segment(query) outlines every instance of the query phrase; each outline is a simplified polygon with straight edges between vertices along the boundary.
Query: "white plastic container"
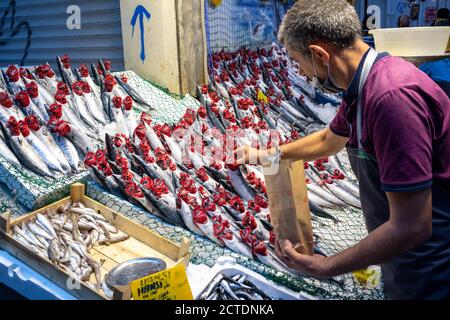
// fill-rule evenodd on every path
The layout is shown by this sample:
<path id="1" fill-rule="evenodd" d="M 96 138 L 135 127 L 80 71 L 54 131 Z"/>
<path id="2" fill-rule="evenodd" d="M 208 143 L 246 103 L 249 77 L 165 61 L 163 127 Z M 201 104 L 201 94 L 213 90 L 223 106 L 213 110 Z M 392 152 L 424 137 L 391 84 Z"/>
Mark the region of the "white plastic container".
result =
<path id="1" fill-rule="evenodd" d="M 199 284 L 195 286 L 195 291 L 193 287 L 192 290 L 196 300 L 208 286 L 220 273 L 227 277 L 232 277 L 238 274 L 247 276 L 247 280 L 251 282 L 259 288 L 263 292 L 274 300 L 318 300 L 314 297 L 302 292 L 296 292 L 276 284 L 251 270 L 238 264 L 234 258 L 230 257 L 220 257 L 210 271 L 203 279 L 199 280 Z"/>
<path id="2" fill-rule="evenodd" d="M 444 55 L 450 35 L 450 27 L 411 27 L 406 28 L 398 28 L 376 29 L 368 31 L 374 36 L 376 50 L 379 52 L 388 52 L 392 55 L 406 57 L 435 56 Z"/>

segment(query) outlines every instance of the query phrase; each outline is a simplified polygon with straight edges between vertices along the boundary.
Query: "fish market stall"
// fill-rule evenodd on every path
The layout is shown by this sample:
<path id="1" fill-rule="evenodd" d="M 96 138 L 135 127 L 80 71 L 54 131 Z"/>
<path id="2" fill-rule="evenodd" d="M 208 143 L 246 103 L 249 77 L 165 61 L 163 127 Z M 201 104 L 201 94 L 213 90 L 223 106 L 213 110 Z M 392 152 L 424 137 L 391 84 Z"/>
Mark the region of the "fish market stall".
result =
<path id="1" fill-rule="evenodd" d="M 13 221 L 26 213 L 30 207 L 37 208 L 56 202 L 67 196 L 72 182 L 82 175 L 88 197 L 174 243 L 182 243 L 183 238 L 189 238 L 191 251 L 188 275 L 199 265 L 209 270 L 223 257 L 233 257 L 237 268 L 244 267 L 270 282 L 306 296 L 322 299 L 380 299 L 384 297 L 381 283 L 373 289 L 349 274 L 329 280 L 322 280 L 294 274 L 274 255 L 272 230 L 263 173 L 259 166 L 237 166 L 225 162 L 226 151 L 221 143 L 225 134 L 231 136 L 236 145 L 252 144 L 267 147 L 275 143 L 285 143 L 321 129 L 333 118 L 339 97 L 323 95 L 318 104 L 316 89 L 297 74 L 296 65 L 289 60 L 284 49 L 274 44 L 269 48 L 257 51 L 243 48 L 235 52 L 218 52 L 214 54 L 210 85 L 198 86 L 198 100 L 188 95 L 176 100 L 130 71 L 111 73 L 108 61 L 99 61 L 98 65 L 71 67 L 68 57 L 59 58 L 59 76 L 48 65 L 32 68 L 6 71 L 1 91 L 2 141 L 11 156 L 1 162 L 6 173 L 2 186 L 3 211 L 10 211 Z M 349 166 L 346 154 L 342 153 L 334 157 L 304 164 L 316 247 L 318 251 L 328 255 L 336 253 L 357 242 L 366 235 L 356 183 Z M 55 195 L 45 201 L 26 202 L 22 193 L 34 199 L 52 191 L 36 187 L 58 181 L 62 186 Z M 38 97 L 46 95 L 49 101 L 41 103 L 42 111 L 38 110 L 39 100 L 27 110 L 27 96 L 35 96 L 34 84 L 38 85 Z M 24 159 L 17 156 L 20 144 L 12 144 L 11 140 L 26 142 L 35 157 Z M 51 160 L 44 157 L 39 139 L 47 139 L 55 157 Z M 32 231 L 28 227 L 20 240 L 33 241 Z M 15 72 L 19 73 L 24 89 L 13 81 Z M 77 273 L 89 272 L 88 258 Z M 235 286 L 232 281 L 245 281 L 233 274 L 227 285 Z M 199 293 L 196 280 L 191 280 L 192 291 Z M 17 185 L 16 179 L 24 180 L 29 185 Z M 70 164 L 64 175 L 64 158 Z M 68 174 L 77 178 L 70 180 L 61 179 Z M 96 285 L 95 276 L 90 274 L 92 285 Z M 89 235 L 83 234 L 82 241 L 89 241 Z M 35 249 L 46 245 L 45 238 Z M 269 128 L 278 134 L 270 136 Z M 203 133 L 204 141 L 197 140 Z M 21 169 L 26 175 L 17 174 Z M 64 258 L 57 255 L 57 262 Z M 46 130 L 41 136 L 38 130 Z"/>
<path id="2" fill-rule="evenodd" d="M 0 218 L 0 241 L 1 247 L 12 255 L 25 262 L 34 269 L 51 277 L 53 281 L 61 287 L 68 286 L 73 279 L 73 287 L 78 289 L 71 291 L 76 297 L 83 299 L 98 299 L 113 298 L 113 288 L 109 286 L 105 273 L 109 274 L 117 265 L 137 257 L 147 256 L 160 259 L 164 264 L 163 268 L 182 263 L 188 265 L 189 261 L 189 241 L 184 239 L 180 247 L 144 228 L 104 206 L 84 196 L 85 186 L 81 184 L 74 184 L 71 188 L 71 196 L 44 208 L 11 221 L 9 213 L 3 214 Z M 125 292 L 120 296 L 125 299 L 130 296 L 128 291 L 128 297 Z"/>

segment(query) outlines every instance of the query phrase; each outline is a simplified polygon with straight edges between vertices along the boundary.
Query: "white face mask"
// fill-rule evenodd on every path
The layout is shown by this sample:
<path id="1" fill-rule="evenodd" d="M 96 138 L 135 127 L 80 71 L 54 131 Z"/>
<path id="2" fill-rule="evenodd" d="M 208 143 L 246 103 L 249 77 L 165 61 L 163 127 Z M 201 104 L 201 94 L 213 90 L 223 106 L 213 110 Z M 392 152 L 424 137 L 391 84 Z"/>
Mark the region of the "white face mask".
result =
<path id="1" fill-rule="evenodd" d="M 312 51 L 311 54 L 314 72 L 314 76 L 312 80 L 312 84 L 316 87 L 330 92 L 333 93 L 337 93 L 342 91 L 344 90 L 338 87 L 334 78 L 330 73 L 329 64 L 327 64 L 328 74 L 328 75 L 324 82 L 320 82 L 319 77 L 318 79 L 314 58 Z"/>

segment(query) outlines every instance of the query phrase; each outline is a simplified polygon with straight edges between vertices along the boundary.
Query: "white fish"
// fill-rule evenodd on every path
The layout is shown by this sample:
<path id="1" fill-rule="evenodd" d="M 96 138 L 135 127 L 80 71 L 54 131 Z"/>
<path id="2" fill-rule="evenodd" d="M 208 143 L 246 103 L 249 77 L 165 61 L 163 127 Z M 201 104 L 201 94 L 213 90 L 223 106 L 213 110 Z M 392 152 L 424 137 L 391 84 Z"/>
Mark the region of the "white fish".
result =
<path id="1" fill-rule="evenodd" d="M 9 136 L 9 143 L 13 151 L 16 156 L 25 167 L 31 170 L 37 174 L 50 177 L 54 177 L 54 173 L 50 171 L 46 164 L 37 153 L 34 149 L 27 141 L 23 136 L 19 135 L 12 135 L 4 129 L 2 124 L 3 134 Z"/>
<path id="2" fill-rule="evenodd" d="M 102 104 L 98 104 L 96 101 L 94 94 L 91 92 L 88 93 L 84 92 L 85 103 L 86 103 L 88 109 L 92 115 L 95 119 L 97 121 L 104 125 L 108 122 L 105 115 L 103 111 Z"/>
<path id="3" fill-rule="evenodd" d="M 59 162 L 64 173 L 67 173 L 71 171 L 71 166 L 66 157 L 64 153 L 59 147 L 58 145 L 53 138 L 53 137 L 49 130 L 45 127 L 41 127 L 38 131 L 33 131 L 34 134 L 42 141 L 46 144 L 51 151 L 56 157 Z"/>
<path id="4" fill-rule="evenodd" d="M 77 172 L 79 169 L 81 161 L 76 148 L 72 142 L 69 139 L 64 136 L 62 136 L 54 134 L 53 136 L 54 140 L 60 149 L 63 153 L 69 164 L 72 170 L 72 171 Z"/>
<path id="5" fill-rule="evenodd" d="M 83 96 L 78 94 L 74 92 L 72 96 L 73 101 L 76 109 L 77 110 L 81 120 L 85 123 L 86 123 L 90 130 L 91 130 L 95 133 L 99 133 L 99 129 L 92 115 L 87 106 L 87 104 Z"/>
<path id="6" fill-rule="evenodd" d="M 21 166 L 20 162 L 15 155 L 9 148 L 6 144 L 2 137 L 0 137 L 0 155 L 7 161 L 11 164 L 19 167 Z"/>
<path id="7" fill-rule="evenodd" d="M 54 238 L 54 237 L 50 235 L 48 231 L 47 231 L 39 225 L 35 223 L 31 222 L 28 224 L 29 229 L 36 235 L 40 236 L 48 240 L 53 240 Z"/>
<path id="8" fill-rule="evenodd" d="M 153 150 L 155 150 L 159 148 L 162 150 L 165 150 L 163 145 L 161 141 L 156 133 L 151 126 L 144 122 L 144 124 L 146 131 L 146 136 L 149 141 L 150 145 L 151 146 Z"/>
<path id="9" fill-rule="evenodd" d="M 56 232 L 55 231 L 49 220 L 43 215 L 39 213 L 37 215 L 37 221 L 41 226 L 45 228 L 45 229 L 53 238 L 57 238 Z"/>
<path id="10" fill-rule="evenodd" d="M 65 172 L 57 158 L 57 157 L 49 147 L 47 144 L 42 141 L 32 132 L 25 138 L 28 142 L 34 149 L 44 162 L 45 162 L 49 169 L 57 171 L 62 173 L 66 173 Z"/>
<path id="11" fill-rule="evenodd" d="M 180 199 L 181 204 L 180 213 L 185 224 L 188 228 L 191 231 L 199 235 L 204 236 L 205 236 L 204 232 L 195 224 L 193 220 L 192 211 L 190 207 L 184 200 Z"/>

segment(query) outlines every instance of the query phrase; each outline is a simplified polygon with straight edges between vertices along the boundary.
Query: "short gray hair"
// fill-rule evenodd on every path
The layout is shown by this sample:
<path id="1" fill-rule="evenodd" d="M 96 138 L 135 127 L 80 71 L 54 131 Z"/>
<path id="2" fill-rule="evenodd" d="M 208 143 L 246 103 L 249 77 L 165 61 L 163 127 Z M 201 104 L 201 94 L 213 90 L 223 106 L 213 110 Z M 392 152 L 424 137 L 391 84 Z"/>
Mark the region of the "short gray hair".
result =
<path id="1" fill-rule="evenodd" d="M 305 55 L 309 53 L 309 46 L 320 41 L 332 45 L 337 48 L 345 49 L 351 47 L 354 43 L 356 39 L 361 37 L 361 23 L 355 10 L 351 4 L 344 0 L 298 0 L 294 5 L 286 14 L 279 29 L 278 40 L 287 47 L 300 53 Z"/>

